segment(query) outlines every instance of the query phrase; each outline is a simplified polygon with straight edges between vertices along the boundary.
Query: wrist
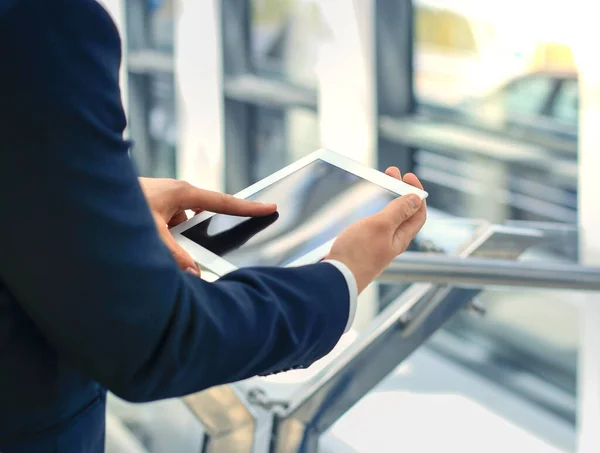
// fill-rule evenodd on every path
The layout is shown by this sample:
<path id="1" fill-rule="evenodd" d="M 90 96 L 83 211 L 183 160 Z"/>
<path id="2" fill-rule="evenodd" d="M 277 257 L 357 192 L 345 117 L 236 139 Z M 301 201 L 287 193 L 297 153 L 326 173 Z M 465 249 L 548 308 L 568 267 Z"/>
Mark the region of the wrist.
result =
<path id="1" fill-rule="evenodd" d="M 346 281 L 349 298 L 349 306 L 348 319 L 344 333 L 348 332 L 353 324 L 356 312 L 358 300 L 358 292 L 356 280 L 351 270 L 343 263 L 337 260 L 326 259 L 322 262 L 330 264 L 337 268 L 343 276 Z"/>
<path id="2" fill-rule="evenodd" d="M 357 294 L 361 294 L 364 289 L 371 283 L 371 279 L 365 276 L 364 273 L 359 271 L 356 266 L 348 262 L 350 260 L 345 260 L 344 258 L 335 256 L 334 254 L 329 254 L 321 261 L 335 261 L 340 263 L 344 265 L 352 274 L 354 278 L 356 285 Z"/>

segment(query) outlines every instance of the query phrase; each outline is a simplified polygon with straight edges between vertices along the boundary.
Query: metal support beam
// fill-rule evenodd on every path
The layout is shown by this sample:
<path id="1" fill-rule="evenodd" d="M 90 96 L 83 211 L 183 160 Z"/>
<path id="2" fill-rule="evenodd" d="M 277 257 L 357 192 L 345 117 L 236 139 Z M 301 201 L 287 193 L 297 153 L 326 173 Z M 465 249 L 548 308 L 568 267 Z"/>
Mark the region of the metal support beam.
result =
<path id="1" fill-rule="evenodd" d="M 256 144 L 255 136 L 256 132 L 257 108 L 246 102 L 227 99 L 224 104 L 224 131 L 225 155 L 224 166 L 225 190 L 230 193 L 235 193 L 253 183 L 253 177 L 252 164 L 255 160 Z M 251 2 L 244 0 L 222 0 L 221 32 L 222 46 L 222 58 L 224 81 L 242 76 L 251 72 L 251 39 L 250 26 Z"/>
<path id="2" fill-rule="evenodd" d="M 377 0 L 375 4 L 375 20 L 376 74 L 377 120 L 384 115 L 397 118 L 411 115 L 415 113 L 416 105 L 414 93 L 413 56 L 413 9 L 412 0 Z M 400 167 L 404 173 L 413 171 L 414 165 L 414 150 L 408 146 L 400 144 L 382 135 L 378 135 L 378 167 L 381 171 L 392 165 Z"/>
<path id="3" fill-rule="evenodd" d="M 149 131 L 149 117 L 151 106 L 150 102 L 151 94 L 151 80 L 149 75 L 143 74 L 133 74 L 129 73 L 128 76 L 129 85 L 128 90 L 128 134 L 133 143 L 131 152 L 139 173 L 144 176 L 153 176 L 153 163 L 155 159 L 154 149 Z"/>

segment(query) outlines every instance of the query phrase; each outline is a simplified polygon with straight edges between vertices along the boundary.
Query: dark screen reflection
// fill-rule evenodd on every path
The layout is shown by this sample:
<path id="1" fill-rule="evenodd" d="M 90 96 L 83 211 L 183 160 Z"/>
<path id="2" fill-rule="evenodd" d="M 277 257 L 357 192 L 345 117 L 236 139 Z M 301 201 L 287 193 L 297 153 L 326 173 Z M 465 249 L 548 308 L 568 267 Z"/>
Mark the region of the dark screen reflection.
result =
<path id="1" fill-rule="evenodd" d="M 377 185 L 321 160 L 312 163 L 253 195 L 249 199 L 262 202 L 277 203 L 278 210 L 277 214 L 261 218 L 246 218 L 218 214 L 181 233 L 186 237 L 238 267 L 257 266 L 283 266 L 299 258 L 336 237 L 345 227 L 358 220 L 379 211 L 397 195 Z"/>

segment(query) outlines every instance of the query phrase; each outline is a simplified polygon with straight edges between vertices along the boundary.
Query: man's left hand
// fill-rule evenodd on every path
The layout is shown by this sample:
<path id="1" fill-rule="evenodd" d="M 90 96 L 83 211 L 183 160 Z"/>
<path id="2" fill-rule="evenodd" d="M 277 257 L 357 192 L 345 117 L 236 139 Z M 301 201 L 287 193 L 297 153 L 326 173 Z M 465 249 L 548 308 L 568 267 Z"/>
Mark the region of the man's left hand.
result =
<path id="1" fill-rule="evenodd" d="M 176 242 L 168 229 L 188 220 L 186 209 L 199 213 L 203 211 L 248 217 L 267 216 L 278 210 L 276 204 L 266 204 L 239 199 L 231 195 L 200 189 L 186 182 L 173 179 L 147 178 L 138 178 L 153 215 L 161 238 L 170 250 L 181 268 L 195 275 L 200 275 L 200 271 L 191 256 Z"/>

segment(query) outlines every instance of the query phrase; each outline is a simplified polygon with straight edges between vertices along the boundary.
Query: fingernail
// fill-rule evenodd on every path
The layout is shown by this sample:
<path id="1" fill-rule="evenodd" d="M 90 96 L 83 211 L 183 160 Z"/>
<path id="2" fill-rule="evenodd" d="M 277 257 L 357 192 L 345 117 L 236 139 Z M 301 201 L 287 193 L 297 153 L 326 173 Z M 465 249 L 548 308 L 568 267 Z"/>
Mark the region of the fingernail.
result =
<path id="1" fill-rule="evenodd" d="M 188 267 L 185 271 L 195 276 L 200 277 L 200 273 L 198 269 L 192 267 Z"/>
<path id="2" fill-rule="evenodd" d="M 421 204 L 421 200 L 419 196 L 413 194 L 409 194 L 411 195 L 408 195 L 408 202 L 412 209 L 415 210 L 419 208 Z"/>

